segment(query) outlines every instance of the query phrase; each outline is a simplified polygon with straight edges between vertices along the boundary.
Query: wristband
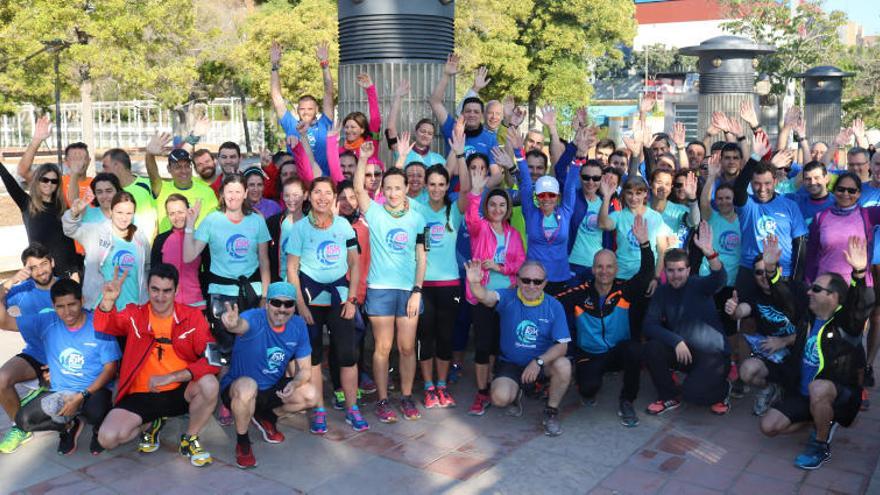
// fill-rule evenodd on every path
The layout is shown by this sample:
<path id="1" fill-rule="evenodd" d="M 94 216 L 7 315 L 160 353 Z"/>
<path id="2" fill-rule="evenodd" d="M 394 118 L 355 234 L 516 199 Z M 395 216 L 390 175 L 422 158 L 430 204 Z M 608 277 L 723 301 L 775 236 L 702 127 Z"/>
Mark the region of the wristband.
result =
<path id="1" fill-rule="evenodd" d="M 411 291 L 412 293 L 416 294 L 421 294 L 422 292 L 422 287 L 417 285 L 414 285 Z"/>
<path id="2" fill-rule="evenodd" d="M 761 124 L 756 125 L 758 126 L 751 127 L 752 131 L 756 131 L 755 132 L 763 128 Z"/>
<path id="3" fill-rule="evenodd" d="M 349 297 L 346 302 L 356 305 L 358 300 L 356 296 L 351 296 L 353 297 Z"/>
<path id="4" fill-rule="evenodd" d="M 709 261 L 719 257 L 719 253 L 716 251 L 711 255 L 706 256 L 706 260 L 710 260 Z"/>
<path id="5" fill-rule="evenodd" d="M 322 68 L 328 68 L 329 66 L 329 60 L 324 60 L 320 62 L 321 69 Z"/>
<path id="6" fill-rule="evenodd" d="M 461 158 L 465 158 L 465 153 L 456 153 L 456 158 L 461 159 Z"/>
<path id="7" fill-rule="evenodd" d="M 853 269 L 852 272 L 852 274 L 864 274 L 866 271 L 866 269 L 863 269 L 859 270 Z"/>
<path id="8" fill-rule="evenodd" d="M 184 231 L 186 235 L 187 234 L 192 234 L 194 231 L 194 229 L 189 227 L 185 227 Z"/>

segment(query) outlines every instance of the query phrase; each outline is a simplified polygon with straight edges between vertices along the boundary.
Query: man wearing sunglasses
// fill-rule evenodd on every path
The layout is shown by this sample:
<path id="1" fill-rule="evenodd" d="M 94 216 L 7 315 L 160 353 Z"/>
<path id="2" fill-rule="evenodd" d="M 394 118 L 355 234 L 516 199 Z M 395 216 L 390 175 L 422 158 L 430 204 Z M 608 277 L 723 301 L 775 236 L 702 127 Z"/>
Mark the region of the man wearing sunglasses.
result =
<path id="1" fill-rule="evenodd" d="M 774 304 L 795 315 L 796 338 L 791 355 L 783 363 L 790 367 L 795 377 L 782 401 L 775 404 L 761 420 L 761 432 L 768 436 L 791 433 L 810 423 L 816 428 L 808 440 L 806 449 L 793 460 L 797 467 L 810 470 L 819 468 L 830 456 L 830 442 L 837 424 L 849 426 L 858 414 L 861 403 L 861 372 L 865 365 L 865 350 L 861 343 L 861 337 L 874 301 L 874 293 L 866 284 L 865 278 L 868 261 L 867 241 L 851 235 L 844 255 L 852 270 L 850 284 L 838 273 L 825 273 L 818 276 L 810 287 L 783 280 L 778 266 L 783 252 L 776 237 L 767 238 L 764 247 L 764 260 Z M 808 311 L 803 306 L 804 299 L 808 300 Z"/>
<path id="2" fill-rule="evenodd" d="M 120 311 L 116 310 L 115 303 L 127 274 L 116 273 L 111 281 L 104 285 L 101 302 L 95 311 L 94 324 L 97 331 L 113 337 L 124 337 L 125 342 L 118 380 L 116 405 L 108 414 L 98 434 L 99 445 L 109 450 L 140 436 L 139 452 L 150 453 L 159 449 L 159 434 L 168 417 L 189 414 L 189 421 L 179 443 L 179 453 L 188 458 L 193 466 L 202 467 L 212 463 L 212 455 L 201 447 L 198 434 L 211 418 L 217 399 L 219 386 L 216 376 L 220 368 L 208 362 L 205 349 L 215 342 L 204 315 L 198 309 L 174 302 L 180 276 L 174 266 L 164 263 L 152 267 L 148 279 L 149 302 L 144 305 L 130 304 Z M 141 432 L 143 424 L 149 425 Z"/>
<path id="3" fill-rule="evenodd" d="M 571 376 L 571 365 L 566 355 L 567 345 L 571 340 L 563 307 L 556 299 L 544 293 L 547 282 L 545 269 L 539 261 L 529 260 L 522 265 L 518 273 L 516 288 L 491 291 L 482 285 L 482 266 L 480 260 L 472 260 L 465 264 L 469 286 L 475 298 L 485 306 L 494 307 L 500 316 L 500 353 L 495 362 L 494 379 L 491 384 L 492 404 L 497 407 L 511 406 L 508 415 L 518 416 L 522 415 L 522 388 L 533 384 L 544 377 L 550 377 L 549 395 L 543 415 L 544 433 L 549 436 L 558 436 L 563 432 L 558 417 L 558 407 L 568 387 Z"/>
<path id="4" fill-rule="evenodd" d="M 248 435 L 249 424 L 253 423 L 266 442 L 275 444 L 284 441 L 285 436 L 276 429 L 277 417 L 313 408 L 317 404 L 316 388 L 310 384 L 312 352 L 307 328 L 303 319 L 294 315 L 296 292 L 294 286 L 286 282 L 275 282 L 268 287 L 266 308 L 254 308 L 239 314 L 237 305 L 226 303 L 226 310 L 222 317 L 223 323 L 229 332 L 238 335 L 233 348 L 229 371 L 221 381 L 221 400 L 233 412 L 237 437 L 236 464 L 243 469 L 257 466 Z"/>

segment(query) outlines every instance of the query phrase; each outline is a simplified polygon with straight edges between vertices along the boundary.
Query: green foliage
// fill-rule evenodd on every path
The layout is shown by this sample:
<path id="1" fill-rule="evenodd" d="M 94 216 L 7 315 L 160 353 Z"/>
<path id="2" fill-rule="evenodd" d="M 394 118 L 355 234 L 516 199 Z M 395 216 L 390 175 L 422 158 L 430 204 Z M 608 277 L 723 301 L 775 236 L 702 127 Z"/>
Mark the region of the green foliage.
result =
<path id="1" fill-rule="evenodd" d="M 685 56 L 680 54 L 678 48 L 671 48 L 661 44 L 647 45 L 641 51 L 634 51 L 629 54 L 618 59 L 611 57 L 606 57 L 598 61 L 595 70 L 596 77 L 604 78 L 613 77 L 625 77 L 632 74 L 644 74 L 647 59 L 648 75 L 653 78 L 657 73 L 680 72 L 695 72 L 697 57 Z"/>
<path id="2" fill-rule="evenodd" d="M 854 77 L 844 79 L 843 109 L 845 114 L 843 121 L 847 122 L 856 117 L 862 118 L 867 127 L 880 128 L 880 114 L 877 110 L 880 106 L 880 46 L 875 45 L 866 47 L 849 47 L 838 61 L 838 65 L 841 69 L 854 73 Z"/>

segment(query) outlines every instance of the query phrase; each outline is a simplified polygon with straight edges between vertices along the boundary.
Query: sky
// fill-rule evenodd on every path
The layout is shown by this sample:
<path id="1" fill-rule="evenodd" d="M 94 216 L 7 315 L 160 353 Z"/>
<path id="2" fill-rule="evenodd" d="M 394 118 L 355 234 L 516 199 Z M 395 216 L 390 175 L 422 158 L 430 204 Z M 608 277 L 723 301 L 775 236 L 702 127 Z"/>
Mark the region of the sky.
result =
<path id="1" fill-rule="evenodd" d="M 849 19 L 860 24 L 864 27 L 864 31 L 865 35 L 876 35 L 880 34 L 880 9 L 877 8 L 878 5 L 877 0 L 825 0 L 825 6 L 826 10 L 839 10 L 845 12 Z"/>

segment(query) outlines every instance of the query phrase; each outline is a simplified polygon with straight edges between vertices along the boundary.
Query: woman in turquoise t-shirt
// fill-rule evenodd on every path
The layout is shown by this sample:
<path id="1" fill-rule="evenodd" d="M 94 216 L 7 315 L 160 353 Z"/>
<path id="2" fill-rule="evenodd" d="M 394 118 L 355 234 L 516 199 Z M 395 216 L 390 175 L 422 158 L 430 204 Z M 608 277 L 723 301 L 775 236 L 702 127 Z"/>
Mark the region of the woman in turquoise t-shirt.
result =
<path id="1" fill-rule="evenodd" d="M 407 195 L 407 180 L 402 170 L 392 168 L 383 175 L 381 188 L 386 204 L 381 205 L 372 200 L 365 186 L 366 165 L 375 150 L 372 142 L 367 141 L 362 146 L 354 183 L 359 205 L 369 226 L 371 255 L 365 310 L 371 321 L 375 342 L 373 368 L 378 394 L 376 413 L 380 421 L 388 423 L 398 420 L 388 401 L 388 369 L 389 357 L 396 330 L 400 358 L 402 399 L 399 406 L 407 419 L 418 419 L 420 414 L 411 396 L 416 367 L 415 344 L 418 319 L 422 304 L 421 294 L 426 268 L 426 258 L 424 234 L 425 222 L 423 216 L 413 209 Z"/>
<path id="2" fill-rule="evenodd" d="M 273 280 L 288 281 L 287 262 L 287 247 L 294 224 L 300 221 L 304 216 L 303 208 L 305 201 L 305 189 L 304 182 L 298 178 L 289 178 L 282 184 L 282 199 L 286 210 L 266 219 L 266 223 L 272 240 L 269 247 L 271 274 Z"/>

